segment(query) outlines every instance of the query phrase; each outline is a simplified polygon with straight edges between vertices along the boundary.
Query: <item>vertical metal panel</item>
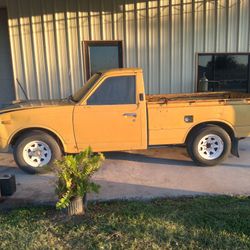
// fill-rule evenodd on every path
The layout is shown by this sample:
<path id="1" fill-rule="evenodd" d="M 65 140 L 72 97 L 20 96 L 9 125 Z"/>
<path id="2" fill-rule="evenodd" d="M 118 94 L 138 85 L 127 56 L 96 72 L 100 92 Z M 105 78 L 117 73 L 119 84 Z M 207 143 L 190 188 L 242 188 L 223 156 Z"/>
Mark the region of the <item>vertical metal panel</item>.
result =
<path id="1" fill-rule="evenodd" d="M 171 92 L 171 29 L 170 10 L 168 4 L 169 4 L 169 0 L 161 0 L 160 3 L 160 51 L 161 55 L 160 59 L 161 69 L 160 75 L 161 83 L 161 92 L 163 93 L 167 93 Z"/>
<path id="2" fill-rule="evenodd" d="M 114 32 L 113 30 L 114 35 L 114 39 L 116 40 L 120 40 L 124 41 L 124 21 L 123 16 L 124 18 L 123 7 L 123 0 L 112 0 L 113 6 L 113 19 L 114 23 L 113 26 Z"/>
<path id="3" fill-rule="evenodd" d="M 193 32 L 194 34 L 193 25 L 193 24 L 192 1 L 188 0 L 184 0 L 183 13 L 183 28 L 182 33 L 183 31 L 182 50 L 182 66 L 181 70 L 182 76 L 182 92 L 192 92 L 192 88 L 191 84 L 193 75 L 192 73 L 193 67 L 193 57 L 194 52 L 193 51 Z"/>
<path id="4" fill-rule="evenodd" d="M 219 5 L 217 12 L 218 16 L 217 17 L 217 22 L 216 27 L 217 25 L 216 45 L 215 52 L 223 51 L 227 51 L 227 12 L 228 12 L 226 7 L 227 5 L 227 1 L 229 0 L 220 0 L 218 3 L 218 7 Z"/>
<path id="5" fill-rule="evenodd" d="M 48 99 L 49 97 L 48 77 L 47 73 L 46 62 L 46 55 L 44 52 L 44 33 L 43 26 L 42 15 L 37 16 L 31 15 L 31 29 L 32 49 L 34 52 L 33 56 L 34 68 L 35 80 L 37 84 L 37 91 L 38 97 L 39 99 L 44 98 Z M 41 2 L 37 1 L 35 5 L 33 1 L 32 1 L 30 6 L 32 14 L 34 12 L 38 12 L 42 7 Z"/>
<path id="6" fill-rule="evenodd" d="M 182 47 L 181 38 L 181 25 L 182 27 L 180 15 L 181 15 L 181 9 L 180 0 L 172 0 L 172 15 L 171 19 L 172 23 L 172 39 L 171 46 L 172 44 L 171 52 L 172 50 L 171 61 L 172 66 L 171 69 L 172 69 L 171 76 L 172 76 L 171 80 L 172 84 L 171 89 L 173 93 L 181 92 L 181 63 L 181 56 L 182 58 L 181 51 L 181 45 Z"/>
<path id="7" fill-rule="evenodd" d="M 90 28 L 91 40 L 101 40 L 103 39 L 102 35 L 103 33 L 101 29 L 101 18 L 102 11 L 101 0 L 97 0 L 93 1 L 89 0 L 90 16 Z"/>
<path id="8" fill-rule="evenodd" d="M 58 66 L 59 68 L 58 62 L 57 49 L 56 51 L 57 44 L 55 28 L 55 16 L 54 12 L 49 10 L 54 10 L 54 3 L 51 1 L 42 2 L 42 6 L 43 10 L 42 16 L 43 24 L 43 28 L 44 44 L 43 51 L 45 55 L 46 61 L 46 65 L 48 80 L 49 98 L 51 99 L 56 98 L 60 98 L 61 95 L 60 90 L 60 86 L 59 73 Z"/>
<path id="9" fill-rule="evenodd" d="M 148 31 L 149 45 L 148 49 L 149 57 L 149 80 L 148 78 L 149 84 L 149 92 L 152 93 L 159 93 L 160 91 L 160 83 L 159 72 L 158 70 L 160 66 L 159 63 L 159 50 L 160 52 L 159 41 L 160 37 L 159 28 L 160 22 L 159 24 L 158 14 L 159 10 L 158 9 L 158 1 L 149 1 L 148 7 L 149 9 L 149 14 L 148 16 L 149 20 L 148 24 L 149 33 Z"/>
<path id="10" fill-rule="evenodd" d="M 36 1 L 28 0 L 6 0 L 9 17 L 9 26 L 14 76 L 22 82 L 30 98 L 59 98 L 64 97 L 75 91 L 82 86 L 85 78 L 84 65 L 84 56 L 81 43 L 86 40 L 122 40 L 124 47 L 124 66 L 129 67 L 142 67 L 144 71 L 145 84 L 147 93 L 191 92 L 195 89 L 196 63 L 196 52 L 250 52 L 249 12 L 250 8 L 249 0 L 133 0 L 40 0 Z M 17 88 L 17 98 L 23 98 L 21 91 Z"/>
<path id="11" fill-rule="evenodd" d="M 102 26 L 103 40 L 112 40 L 114 39 L 113 34 L 113 22 L 114 22 L 112 14 L 113 10 L 113 3 L 112 1 L 108 1 L 102 0 L 102 5 L 104 10 L 108 9 L 107 10 L 109 11 L 102 11 Z"/>
<path id="12" fill-rule="evenodd" d="M 27 89 L 27 94 L 29 98 L 33 98 L 37 99 L 38 97 L 38 89 L 36 85 L 33 84 L 36 83 L 36 78 L 34 60 L 34 45 L 32 39 L 32 33 L 33 31 L 31 30 L 32 26 L 31 21 L 30 8 L 29 1 L 25 0 L 25 5 L 19 5 L 18 3 L 18 6 L 20 13 L 19 25 L 20 29 L 21 36 L 20 38 L 21 42 L 20 42 L 22 53 L 22 59 L 24 67 L 24 72 Z"/>
<path id="13" fill-rule="evenodd" d="M 68 41 L 67 18 L 66 5 L 66 1 L 64 1 L 56 0 L 55 3 L 54 7 L 56 11 L 55 16 L 55 34 L 57 43 L 58 65 L 60 84 L 60 93 L 62 97 L 65 97 L 68 93 L 72 92 L 72 84 L 70 75 L 71 75 L 70 69 L 69 52 Z"/>
<path id="14" fill-rule="evenodd" d="M 11 64 L 12 66 L 11 59 L 10 45 L 9 43 L 8 24 L 7 13 L 6 9 L 4 9 L 0 8 L 0 105 L 8 103 L 15 99 L 13 81 L 13 74 Z"/>
<path id="15" fill-rule="evenodd" d="M 127 54 L 126 55 L 125 67 L 136 67 L 137 65 L 137 54 L 136 47 L 137 49 L 136 38 L 136 31 L 135 12 L 135 7 L 134 3 L 128 3 L 130 4 L 125 4 L 124 8 L 125 10 L 125 28 L 124 32 L 126 32 L 126 37 L 124 42 L 125 50 Z"/>
<path id="16" fill-rule="evenodd" d="M 216 24 L 215 22 L 216 18 L 215 14 L 216 14 L 215 10 L 216 4 L 215 6 L 216 1 L 212 1 L 214 2 L 207 2 L 205 6 L 206 6 L 205 10 L 206 10 L 205 16 L 206 14 L 206 20 L 204 28 L 205 30 L 205 42 L 204 40 L 205 47 L 205 51 L 208 52 L 214 52 L 215 50 L 215 46 L 214 48 L 215 42 L 216 28 Z"/>
<path id="17" fill-rule="evenodd" d="M 147 29 L 148 31 L 147 13 L 147 6 L 146 2 L 141 2 L 143 3 L 137 3 L 137 7 L 136 5 L 137 11 L 137 37 L 138 55 L 138 59 L 137 57 L 138 62 L 138 66 L 143 68 L 144 70 L 144 76 L 145 84 L 146 82 L 145 87 L 146 91 L 149 91 L 149 86 L 148 81 L 149 83 L 148 75 L 149 71 L 148 66 L 149 61 L 148 54 L 148 46 L 149 42 L 148 38 L 148 34 Z"/>
<path id="18" fill-rule="evenodd" d="M 239 12 L 239 51 L 248 51 L 249 43 L 248 37 L 250 33 L 245 31 L 249 31 L 250 27 L 249 25 L 250 25 L 250 1 L 245 1 L 247 0 L 243 1 L 242 1 L 239 7 L 240 7 Z M 249 21 L 247 21 L 248 19 Z"/>
<path id="19" fill-rule="evenodd" d="M 81 60 L 79 60 L 81 57 L 81 43 L 79 39 L 79 35 L 80 35 L 78 23 L 79 18 L 78 15 L 78 11 L 68 11 L 67 14 L 67 20 L 68 46 L 68 50 L 70 65 L 70 69 L 69 73 L 71 82 L 71 92 L 73 93 L 77 91 L 81 86 L 81 82 L 83 81 Z M 78 1 L 75 1 L 67 0 L 67 9 L 78 9 L 77 2 Z"/>
<path id="20" fill-rule="evenodd" d="M 229 29 L 228 36 L 228 52 L 238 52 L 238 13 L 238 6 L 237 4 L 238 0 L 229 0 L 228 15 L 228 31 Z"/>
<path id="21" fill-rule="evenodd" d="M 194 24 L 194 52 L 205 52 L 205 45 L 204 47 L 206 40 L 206 33 L 205 29 L 206 25 L 206 11 L 205 6 L 206 8 L 206 2 L 199 2 L 195 1 L 194 8 L 195 23 Z"/>

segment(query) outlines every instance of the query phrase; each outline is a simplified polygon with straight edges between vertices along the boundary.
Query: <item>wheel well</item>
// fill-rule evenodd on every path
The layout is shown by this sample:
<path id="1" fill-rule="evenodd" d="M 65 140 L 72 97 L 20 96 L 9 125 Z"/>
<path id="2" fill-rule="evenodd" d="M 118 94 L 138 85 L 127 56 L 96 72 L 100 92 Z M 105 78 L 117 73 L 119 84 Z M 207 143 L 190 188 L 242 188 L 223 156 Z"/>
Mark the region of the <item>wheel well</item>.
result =
<path id="1" fill-rule="evenodd" d="M 192 135 L 196 129 L 201 128 L 207 125 L 215 125 L 220 127 L 224 129 L 229 135 L 231 139 L 232 142 L 235 138 L 235 134 L 233 130 L 230 126 L 225 123 L 221 122 L 204 122 L 206 123 L 202 123 L 195 126 L 190 130 L 186 138 L 185 143 L 187 143 L 187 142 Z"/>
<path id="2" fill-rule="evenodd" d="M 64 148 L 63 144 L 61 140 L 56 134 L 49 130 L 41 128 L 26 128 L 28 129 L 24 129 L 16 133 L 12 138 L 10 144 L 13 147 L 16 143 L 17 141 L 20 137 L 21 136 L 27 133 L 36 131 L 48 134 L 54 138 L 58 143 L 62 151 L 64 152 Z"/>

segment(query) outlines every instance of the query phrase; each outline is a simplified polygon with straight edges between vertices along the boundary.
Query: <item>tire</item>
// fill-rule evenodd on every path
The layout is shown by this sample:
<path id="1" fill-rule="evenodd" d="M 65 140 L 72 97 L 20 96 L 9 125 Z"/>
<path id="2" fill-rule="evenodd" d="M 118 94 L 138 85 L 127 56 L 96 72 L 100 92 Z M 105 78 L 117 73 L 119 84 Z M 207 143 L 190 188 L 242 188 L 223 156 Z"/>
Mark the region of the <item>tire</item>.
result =
<path id="1" fill-rule="evenodd" d="M 205 126 L 198 128 L 192 132 L 187 141 L 187 151 L 192 160 L 199 166 L 213 166 L 217 165 L 225 160 L 229 154 L 231 149 L 231 139 L 228 133 L 222 128 L 218 126 L 214 125 L 205 125 Z"/>
<path id="2" fill-rule="evenodd" d="M 62 151 L 57 141 L 50 135 L 44 132 L 38 130 L 36 131 L 32 131 L 24 134 L 19 137 L 14 146 L 14 157 L 15 161 L 19 167 L 21 169 L 26 172 L 30 174 L 38 174 L 45 173 L 51 170 L 51 165 L 52 167 L 54 161 L 62 157 Z"/>

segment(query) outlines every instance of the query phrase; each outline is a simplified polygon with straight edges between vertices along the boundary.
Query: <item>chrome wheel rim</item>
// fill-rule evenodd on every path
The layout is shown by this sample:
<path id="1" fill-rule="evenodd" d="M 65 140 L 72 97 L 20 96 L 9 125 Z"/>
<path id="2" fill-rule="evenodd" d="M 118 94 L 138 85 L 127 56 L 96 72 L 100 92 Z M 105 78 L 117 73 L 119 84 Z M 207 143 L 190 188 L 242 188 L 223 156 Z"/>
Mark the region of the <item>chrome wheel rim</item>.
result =
<path id="1" fill-rule="evenodd" d="M 207 160 L 212 160 L 216 159 L 221 156 L 224 150 L 224 143 L 222 139 L 217 135 L 213 134 L 209 134 L 200 139 L 200 140 L 198 144 L 198 152 L 202 158 L 206 159 Z"/>
<path id="2" fill-rule="evenodd" d="M 50 162 L 52 155 L 51 149 L 50 148 L 45 142 L 39 141 L 32 141 L 25 146 L 23 150 L 23 158 L 26 163 L 30 166 L 35 168 L 42 167 L 46 165 Z"/>

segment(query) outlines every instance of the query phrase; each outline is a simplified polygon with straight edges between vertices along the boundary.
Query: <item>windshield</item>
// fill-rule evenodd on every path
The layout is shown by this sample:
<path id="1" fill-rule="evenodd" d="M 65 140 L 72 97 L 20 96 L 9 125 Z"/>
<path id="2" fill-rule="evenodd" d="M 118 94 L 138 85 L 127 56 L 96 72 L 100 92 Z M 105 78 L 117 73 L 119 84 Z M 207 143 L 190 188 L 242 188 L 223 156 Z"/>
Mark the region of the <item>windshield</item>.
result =
<path id="1" fill-rule="evenodd" d="M 72 96 L 72 100 L 75 102 L 79 102 L 87 93 L 95 84 L 99 79 L 101 77 L 101 73 L 97 73 L 93 75 L 84 85 L 81 89 L 80 89 Z"/>

